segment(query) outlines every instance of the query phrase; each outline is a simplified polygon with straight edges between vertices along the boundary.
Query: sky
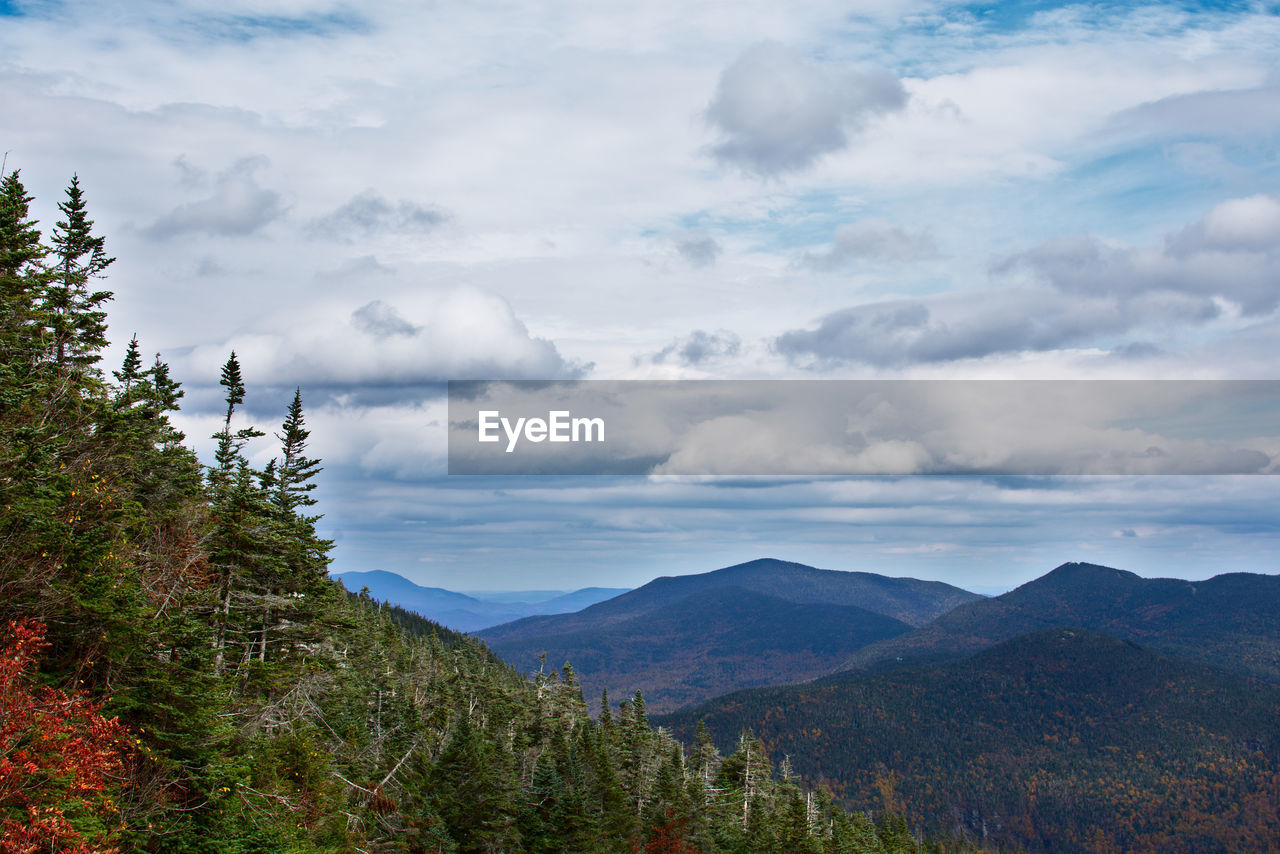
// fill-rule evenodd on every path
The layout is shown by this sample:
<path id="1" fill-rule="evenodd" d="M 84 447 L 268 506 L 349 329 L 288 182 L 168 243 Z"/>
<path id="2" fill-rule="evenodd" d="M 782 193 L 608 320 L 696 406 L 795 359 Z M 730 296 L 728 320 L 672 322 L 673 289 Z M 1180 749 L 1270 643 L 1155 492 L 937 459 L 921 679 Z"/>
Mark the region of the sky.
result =
<path id="1" fill-rule="evenodd" d="M 1280 7 L 1266 3 L 810 2 L 453 3 L 202 0 L 0 0 L 0 148 L 26 184 L 45 229 L 73 172 L 112 255 L 109 368 L 132 335 L 167 361 L 187 392 L 176 420 L 207 459 L 222 405 L 217 371 L 234 348 L 249 389 L 243 420 L 269 432 L 301 385 L 313 452 L 326 461 L 318 492 L 337 571 L 388 569 L 425 585 L 467 590 L 636 586 L 656 576 L 705 571 L 759 557 L 938 580 L 998 593 L 1075 559 L 1157 576 L 1201 578 L 1228 571 L 1280 572 L 1280 480 L 1267 476 L 837 477 L 447 476 L 445 380 L 461 379 L 1275 379 L 1280 342 Z M 250 449 L 261 465 L 275 452 L 267 436 Z"/>

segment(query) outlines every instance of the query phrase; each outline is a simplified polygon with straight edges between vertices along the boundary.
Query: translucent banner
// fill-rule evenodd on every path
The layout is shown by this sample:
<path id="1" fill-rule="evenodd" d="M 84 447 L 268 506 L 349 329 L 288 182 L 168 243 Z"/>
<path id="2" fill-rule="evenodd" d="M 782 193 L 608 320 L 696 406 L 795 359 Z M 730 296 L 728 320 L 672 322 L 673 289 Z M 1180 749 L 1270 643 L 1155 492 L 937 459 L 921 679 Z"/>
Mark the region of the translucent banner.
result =
<path id="1" fill-rule="evenodd" d="M 1158 475 L 1274 473 L 1280 460 L 1280 381 L 808 381 L 450 381 L 448 463 L 450 475 L 522 474 L 837 475 Z"/>

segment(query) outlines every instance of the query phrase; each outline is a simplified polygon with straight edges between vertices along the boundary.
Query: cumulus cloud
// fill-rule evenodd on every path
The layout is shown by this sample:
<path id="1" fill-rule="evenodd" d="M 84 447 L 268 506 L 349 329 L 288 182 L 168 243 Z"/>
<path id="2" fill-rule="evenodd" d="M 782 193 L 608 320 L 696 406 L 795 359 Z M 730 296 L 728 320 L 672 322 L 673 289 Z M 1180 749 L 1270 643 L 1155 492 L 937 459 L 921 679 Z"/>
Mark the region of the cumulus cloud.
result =
<path id="1" fill-rule="evenodd" d="M 1117 246 L 1092 236 L 1055 239 L 994 264 L 995 273 L 1029 272 L 1039 286 L 863 304 L 833 312 L 819 319 L 815 328 L 790 330 L 775 338 L 774 348 L 794 363 L 822 369 L 847 362 L 892 366 L 983 357 L 1000 353 L 1049 350 L 1092 344 L 1146 327 L 1164 330 L 1180 326 L 1198 326 L 1223 316 L 1226 302 L 1245 316 L 1261 316 L 1276 310 L 1280 298 L 1280 200 L 1261 195 L 1225 201 L 1211 209 L 1199 221 L 1168 235 L 1161 245 L 1142 247 Z M 1128 342 L 1115 347 L 1119 357 L 1140 357 L 1158 352 L 1150 342 Z"/>
<path id="2" fill-rule="evenodd" d="M 741 339 L 735 334 L 726 330 L 720 330 L 713 333 L 702 330 L 695 330 L 686 337 L 676 340 L 652 356 L 651 361 L 656 364 L 673 362 L 688 366 L 696 366 L 707 362 L 737 356 L 741 350 Z"/>
<path id="3" fill-rule="evenodd" d="M 1108 296 L 1123 300 L 1184 297 L 1201 301 L 1203 320 L 1216 315 L 1216 299 L 1233 302 L 1246 316 L 1270 313 L 1280 301 L 1280 204 L 1275 197 L 1260 195 L 1226 201 L 1212 208 L 1201 220 L 1168 236 L 1160 247 L 1116 247 L 1093 237 L 1054 240 L 1001 262 L 996 270 L 1029 269 L 1063 294 Z"/>
<path id="4" fill-rule="evenodd" d="M 357 239 L 386 234 L 422 234 L 432 231 L 451 219 L 447 212 L 435 206 L 423 205 L 404 199 L 394 203 L 372 190 L 366 189 L 327 215 L 313 219 L 306 228 L 312 237 L 352 242 Z"/>
<path id="5" fill-rule="evenodd" d="M 676 250 L 692 267 L 702 268 L 714 265 L 723 250 L 719 243 L 711 236 L 699 231 L 692 231 L 677 235 L 673 239 Z"/>
<path id="6" fill-rule="evenodd" d="M 1212 301 L 1175 294 L 1144 294 L 1122 301 L 1106 296 L 1067 295 L 1049 290 L 1028 288 L 985 292 L 923 300 L 903 300 L 866 304 L 836 311 L 821 318 L 815 328 L 786 331 L 774 340 L 775 349 L 795 364 L 824 369 L 848 362 L 890 367 L 978 358 L 1009 352 L 1052 350 L 1089 344 L 1103 338 L 1123 334 L 1143 324 L 1200 323 L 1218 316 L 1220 310 Z"/>
<path id="7" fill-rule="evenodd" d="M 1175 95 L 1139 105 L 1119 112 L 1110 120 L 1113 126 L 1123 130 L 1141 130 L 1171 133 L 1211 134 L 1229 137 L 1238 137 L 1280 129 L 1280 85 L 1254 88 L 1206 91 Z"/>
<path id="8" fill-rule="evenodd" d="M 243 236 L 252 234 L 283 215 L 284 207 L 280 194 L 259 185 L 255 173 L 269 164 L 266 157 L 251 157 L 240 160 L 216 177 L 213 195 L 206 198 L 179 206 L 157 220 L 143 231 L 147 236 L 161 240 L 191 233 L 227 236 Z M 180 158 L 177 164 L 186 183 L 200 178 L 194 168 Z"/>
<path id="9" fill-rule="evenodd" d="M 820 156 L 847 147 L 850 134 L 859 131 L 872 116 L 901 109 L 908 98 L 900 82 L 887 72 L 874 70 L 834 74 L 809 61 L 795 51 L 775 41 L 763 41 L 748 48 L 723 71 L 716 91 L 706 111 L 706 118 L 724 137 L 712 150 L 715 157 L 750 174 L 767 177 L 808 168 Z"/>
<path id="10" fill-rule="evenodd" d="M 553 342 L 533 335 L 504 299 L 494 294 L 468 287 L 460 287 L 417 301 L 412 312 L 375 299 L 341 317 L 328 310 L 282 329 L 259 329 L 218 344 L 195 348 L 184 360 L 188 373 L 212 377 L 230 349 L 236 350 L 247 374 L 266 385 L 301 385 L 351 395 L 365 401 L 380 400 L 380 391 L 393 390 L 392 399 L 403 398 L 405 389 L 460 378 L 555 379 L 580 376 L 588 367 L 564 359 Z"/>
<path id="11" fill-rule="evenodd" d="M 421 331 L 421 327 L 416 326 L 408 321 L 392 306 L 380 300 L 374 300 L 355 310 L 351 316 L 352 325 L 361 331 L 371 335 L 384 335 L 388 336 L 403 335 L 414 335 Z"/>
<path id="12" fill-rule="evenodd" d="M 775 339 L 774 348 L 794 363 L 822 369 L 847 362 L 893 367 L 916 363 L 933 363 L 1027 350 L 1049 350 L 1087 341 L 1101 334 L 1121 332 L 1131 326 L 1132 318 L 1116 312 L 1114 304 L 1105 300 L 1071 300 L 1055 294 L 1033 291 L 983 294 L 970 303 L 956 299 L 936 300 L 931 305 L 919 299 L 866 304 L 834 312 L 820 319 L 816 328 L 787 331 Z"/>
<path id="13" fill-rule="evenodd" d="M 1168 245 L 1175 255 L 1184 256 L 1203 251 L 1275 253 L 1280 249 L 1280 198 L 1264 195 L 1255 195 L 1250 197 L 1225 201 L 1211 209 L 1202 220 L 1170 237 Z"/>
<path id="14" fill-rule="evenodd" d="M 936 250 L 931 237 L 925 233 L 910 233 L 881 219 L 867 219 L 855 223 L 838 226 L 830 248 L 820 252 L 807 252 L 800 259 L 799 265 L 822 271 L 830 271 L 842 268 L 859 261 L 885 261 L 908 262 L 933 255 Z"/>

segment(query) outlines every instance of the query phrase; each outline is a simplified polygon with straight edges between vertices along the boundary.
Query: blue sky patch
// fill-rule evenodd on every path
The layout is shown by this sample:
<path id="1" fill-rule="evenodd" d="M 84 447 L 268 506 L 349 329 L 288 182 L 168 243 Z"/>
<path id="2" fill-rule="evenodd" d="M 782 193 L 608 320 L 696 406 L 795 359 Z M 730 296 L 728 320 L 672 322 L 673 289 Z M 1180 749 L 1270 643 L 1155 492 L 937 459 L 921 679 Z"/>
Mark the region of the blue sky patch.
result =
<path id="1" fill-rule="evenodd" d="M 296 16 L 266 15 L 233 15 L 204 17 L 192 23 L 193 27 L 212 40 L 246 42 L 265 38 L 330 37 L 347 34 L 367 34 L 372 28 L 368 20 L 352 12 L 333 12 L 333 13 Z"/>

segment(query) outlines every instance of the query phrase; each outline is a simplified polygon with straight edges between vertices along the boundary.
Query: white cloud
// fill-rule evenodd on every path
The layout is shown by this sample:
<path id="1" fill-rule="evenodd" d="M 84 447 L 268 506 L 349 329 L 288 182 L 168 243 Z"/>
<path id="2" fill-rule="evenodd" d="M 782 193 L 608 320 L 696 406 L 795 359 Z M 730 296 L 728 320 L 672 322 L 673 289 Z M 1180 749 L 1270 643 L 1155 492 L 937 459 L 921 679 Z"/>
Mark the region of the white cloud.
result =
<path id="1" fill-rule="evenodd" d="M 800 264 L 822 271 L 836 270 L 861 261 L 880 261 L 909 262 L 933 255 L 936 251 L 932 238 L 926 233 L 911 233 L 881 219 L 873 218 L 839 226 L 836 230 L 833 242 L 827 250 L 820 252 L 807 252 L 800 259 Z"/>
<path id="2" fill-rule="evenodd" d="M 1235 306 L 1247 317 L 1271 313 L 1280 303 L 1280 201 L 1267 195 L 1220 202 L 1195 223 L 1170 234 L 1160 246 L 1126 247 L 1092 237 L 1058 238 L 1003 260 L 993 268 L 996 273 L 1029 272 L 1037 286 L 865 303 L 828 313 L 812 328 L 787 331 L 774 341 L 778 351 L 796 363 L 823 370 L 849 362 L 891 367 L 987 357 L 996 354 L 1094 345 L 1134 333 L 1167 334 L 1172 330 L 1201 326 L 1231 314 L 1223 306 Z M 854 256 L 852 248 L 842 248 L 839 233 L 834 248 L 824 255 L 805 256 L 808 263 L 825 269 Z M 1152 344 L 1141 340 L 1117 347 L 1122 356 L 1152 355 Z M 879 225 L 847 244 L 876 247 L 887 227 Z M 896 245 L 891 230 L 888 245 Z"/>
<path id="3" fill-rule="evenodd" d="M 1173 252 L 1183 256 L 1205 251 L 1234 252 L 1280 253 L 1280 199 L 1273 196 L 1255 195 L 1248 197 L 1224 201 L 1210 210 L 1202 220 L 1170 238 L 1168 245 Z"/>
<path id="4" fill-rule="evenodd" d="M 221 236 L 245 236 L 258 231 L 284 214 L 284 206 L 280 193 L 258 185 L 255 173 L 268 165 L 269 161 L 261 156 L 241 159 L 216 177 L 212 196 L 181 205 L 159 218 L 144 231 L 148 236 L 162 240 L 193 233 Z M 195 174 L 189 167 L 183 169 L 185 183 Z"/>
<path id="5" fill-rule="evenodd" d="M 873 116 L 901 109 L 908 99 L 899 81 L 884 71 L 857 71 L 836 75 L 817 66 L 794 50 L 773 41 L 762 41 L 748 48 L 724 71 L 705 115 L 724 137 L 711 151 L 718 160 L 755 175 L 770 177 L 810 167 L 819 156 L 847 147 L 851 133 L 855 133 Z"/>
<path id="6" fill-rule="evenodd" d="M 1248 316 L 1271 313 L 1280 303 L 1280 212 L 1280 203 L 1272 196 L 1256 196 L 1219 203 L 1197 222 L 1168 236 L 1161 247 L 1128 247 L 1111 245 L 1095 237 L 1057 239 L 1003 261 L 999 269 L 1029 268 L 1063 294 L 1114 298 L 1126 303 L 1138 301 L 1145 307 L 1170 307 L 1178 301 L 1205 320 L 1219 315 L 1214 300 L 1228 300 Z M 1198 310 L 1188 300 L 1199 300 Z"/>
<path id="7" fill-rule="evenodd" d="M 316 237 L 350 243 L 387 234 L 415 235 L 428 233 L 450 220 L 448 212 L 434 206 L 424 205 L 403 199 L 393 203 L 370 188 L 356 195 L 327 215 L 313 219 L 307 226 L 308 233 Z"/>
<path id="8" fill-rule="evenodd" d="M 696 268 L 702 268 L 714 265 L 717 259 L 723 252 L 722 246 L 711 235 L 698 231 L 689 231 L 673 236 L 673 242 L 678 253 L 692 266 Z"/>
<path id="9" fill-rule="evenodd" d="M 669 361 L 688 366 L 699 366 L 709 362 L 715 362 L 735 357 L 742 351 L 742 343 L 740 337 L 728 330 L 719 330 L 713 333 L 702 330 L 695 330 L 688 335 L 673 342 L 649 357 L 654 364 L 661 364 Z"/>
<path id="10" fill-rule="evenodd" d="M 175 361 L 175 369 L 209 384 L 230 350 L 236 350 L 247 377 L 256 383 L 329 389 L 331 394 L 369 400 L 401 394 L 407 399 L 418 395 L 412 388 L 452 379 L 487 378 L 553 379 L 578 375 L 583 368 L 564 359 L 551 341 L 534 336 L 501 297 L 472 288 L 461 287 L 417 297 L 412 309 L 402 310 L 381 301 L 369 302 L 337 317 L 330 306 L 272 320 L 272 325 L 263 325 L 214 344 L 203 344 Z"/>

